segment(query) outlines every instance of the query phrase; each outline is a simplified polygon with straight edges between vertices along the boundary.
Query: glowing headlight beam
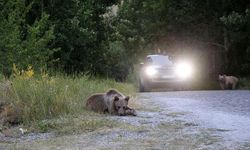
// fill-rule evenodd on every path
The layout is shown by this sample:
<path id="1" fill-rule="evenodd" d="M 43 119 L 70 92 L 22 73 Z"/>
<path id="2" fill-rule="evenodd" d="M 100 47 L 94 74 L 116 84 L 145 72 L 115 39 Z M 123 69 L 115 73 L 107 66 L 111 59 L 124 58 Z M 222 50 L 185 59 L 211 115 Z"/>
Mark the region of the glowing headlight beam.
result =
<path id="1" fill-rule="evenodd" d="M 151 76 L 150 77 L 154 76 L 157 72 L 156 68 L 152 66 L 148 66 L 145 71 L 147 76 Z"/>
<path id="2" fill-rule="evenodd" d="M 175 72 L 178 77 L 183 79 L 188 78 L 192 75 L 193 69 L 191 64 L 186 62 L 182 62 L 178 64 L 177 64 Z"/>

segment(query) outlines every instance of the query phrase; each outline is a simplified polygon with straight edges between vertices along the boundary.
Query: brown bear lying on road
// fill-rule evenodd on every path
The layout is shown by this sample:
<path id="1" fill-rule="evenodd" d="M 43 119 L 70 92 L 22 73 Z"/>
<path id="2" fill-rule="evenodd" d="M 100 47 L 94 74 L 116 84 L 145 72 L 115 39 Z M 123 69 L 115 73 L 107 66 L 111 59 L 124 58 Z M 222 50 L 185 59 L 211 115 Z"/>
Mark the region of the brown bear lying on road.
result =
<path id="1" fill-rule="evenodd" d="M 223 75 L 219 75 L 218 78 L 220 85 L 220 86 L 222 90 L 227 89 L 236 89 L 236 87 L 238 84 L 239 79 L 237 77 L 231 76 L 226 76 L 225 74 Z"/>
<path id="2" fill-rule="evenodd" d="M 106 113 L 107 112 L 111 114 L 123 116 L 126 115 L 131 115 L 136 116 L 136 111 L 133 109 L 128 107 L 129 96 L 125 96 L 121 93 L 116 90 L 112 89 L 104 93 L 98 93 L 91 96 L 87 99 L 86 106 L 87 108 L 96 112 L 102 113 Z"/>

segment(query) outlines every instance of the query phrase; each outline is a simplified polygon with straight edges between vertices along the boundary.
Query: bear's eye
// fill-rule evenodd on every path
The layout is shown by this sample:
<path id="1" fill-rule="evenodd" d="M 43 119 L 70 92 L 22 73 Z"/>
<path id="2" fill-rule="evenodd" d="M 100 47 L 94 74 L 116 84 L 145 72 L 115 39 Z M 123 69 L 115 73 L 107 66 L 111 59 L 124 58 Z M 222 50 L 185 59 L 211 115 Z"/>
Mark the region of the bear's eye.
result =
<path id="1" fill-rule="evenodd" d="M 123 108 L 124 109 L 126 109 L 125 105 Z"/>
<path id="2" fill-rule="evenodd" d="M 120 109 L 120 106 L 116 107 L 119 109 Z"/>

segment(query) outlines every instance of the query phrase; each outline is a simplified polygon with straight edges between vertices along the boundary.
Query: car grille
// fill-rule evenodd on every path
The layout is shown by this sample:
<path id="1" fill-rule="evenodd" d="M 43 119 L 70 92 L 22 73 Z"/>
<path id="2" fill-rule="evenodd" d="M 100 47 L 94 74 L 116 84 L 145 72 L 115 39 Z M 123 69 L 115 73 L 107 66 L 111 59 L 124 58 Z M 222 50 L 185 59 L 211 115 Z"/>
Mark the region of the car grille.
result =
<path id="1" fill-rule="evenodd" d="M 174 70 L 174 68 L 173 67 L 169 67 L 167 68 L 159 68 L 158 71 L 159 74 L 157 75 L 162 76 L 174 76 L 175 75 Z"/>

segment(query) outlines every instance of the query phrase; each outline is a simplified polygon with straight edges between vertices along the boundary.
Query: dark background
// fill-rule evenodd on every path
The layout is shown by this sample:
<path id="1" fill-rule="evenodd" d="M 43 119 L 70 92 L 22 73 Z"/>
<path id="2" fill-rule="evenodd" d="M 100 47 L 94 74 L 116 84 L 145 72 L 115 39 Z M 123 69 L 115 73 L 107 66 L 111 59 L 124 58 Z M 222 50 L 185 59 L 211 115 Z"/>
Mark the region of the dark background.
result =
<path id="1" fill-rule="evenodd" d="M 131 72 L 134 73 L 134 65 L 142 61 L 146 54 L 153 54 L 159 49 L 176 57 L 182 57 L 191 59 L 196 65 L 202 77 L 207 78 L 216 78 L 219 73 L 224 73 L 244 77 L 249 76 L 250 62 L 250 3 L 246 0 L 206 0 L 202 1 L 198 0 L 161 0 L 157 1 L 151 0 L 125 0 L 121 1 L 117 0 L 47 0 L 0 0 L 0 69 L 2 73 L 9 75 L 12 71 L 12 65 L 15 64 L 20 68 L 25 68 L 31 64 L 36 71 L 42 69 L 70 74 L 86 73 L 93 76 L 114 78 L 118 81 L 124 81 Z M 113 10 L 118 7 L 118 12 Z"/>

